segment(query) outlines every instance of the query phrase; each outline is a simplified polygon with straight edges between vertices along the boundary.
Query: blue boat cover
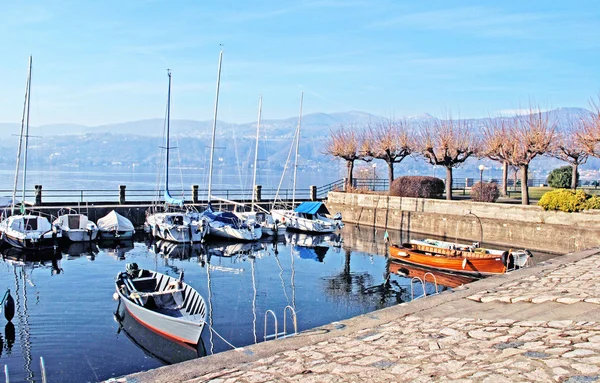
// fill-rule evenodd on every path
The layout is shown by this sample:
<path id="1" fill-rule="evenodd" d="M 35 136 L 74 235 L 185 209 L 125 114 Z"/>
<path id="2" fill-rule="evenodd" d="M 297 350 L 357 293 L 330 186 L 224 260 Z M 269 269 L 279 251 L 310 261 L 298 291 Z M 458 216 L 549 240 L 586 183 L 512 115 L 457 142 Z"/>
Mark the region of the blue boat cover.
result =
<path id="1" fill-rule="evenodd" d="M 164 194 L 165 202 L 170 205 L 174 205 L 176 206 L 183 207 L 184 203 L 184 201 L 183 200 L 175 199 L 171 196 L 168 190 L 165 190 Z"/>
<path id="2" fill-rule="evenodd" d="M 322 202 L 303 202 L 294 209 L 294 211 L 299 213 L 314 214 L 318 213 L 323 214 L 329 214 L 329 212 L 326 207 Z"/>

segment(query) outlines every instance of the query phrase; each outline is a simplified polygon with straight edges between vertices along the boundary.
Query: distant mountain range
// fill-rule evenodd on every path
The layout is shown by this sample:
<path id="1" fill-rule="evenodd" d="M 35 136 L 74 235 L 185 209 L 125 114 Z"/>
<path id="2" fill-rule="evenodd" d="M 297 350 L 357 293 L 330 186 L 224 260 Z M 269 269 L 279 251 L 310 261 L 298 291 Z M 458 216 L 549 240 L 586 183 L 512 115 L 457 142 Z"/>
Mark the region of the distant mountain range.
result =
<path id="1" fill-rule="evenodd" d="M 159 161 L 164 123 L 163 119 L 150 119 L 100 126 L 87 126 L 72 124 L 54 124 L 30 128 L 30 158 L 36 158 L 44 164 L 63 167 L 126 166 L 155 166 Z M 359 111 L 341 113 L 315 113 L 302 116 L 300 155 L 300 166 L 307 168 L 328 168 L 343 167 L 343 161 L 333 161 L 324 154 L 325 144 L 331 130 L 343 125 L 359 128 L 386 118 Z M 175 120 L 171 121 L 171 144 L 178 147 L 175 164 L 185 167 L 204 168 L 207 162 L 213 121 Z M 216 152 L 217 166 L 242 166 L 247 169 L 252 168 L 256 122 L 238 124 L 219 121 L 217 125 Z M 291 143 L 299 117 L 291 117 L 286 119 L 261 121 L 261 138 L 259 146 L 260 169 L 281 170 L 289 156 Z M 0 164 L 7 166 L 15 163 L 16 146 L 20 125 L 11 123 L 0 123 Z M 582 116 L 590 112 L 582 108 L 560 108 L 544 112 L 559 125 L 574 116 Z M 417 172 L 430 171 L 431 166 L 420 160 L 409 160 L 402 165 L 403 170 Z M 428 114 L 406 117 L 412 127 L 437 118 Z M 469 119 L 475 129 L 479 129 L 487 119 Z M 562 163 L 547 159 L 542 165 L 554 167 Z M 467 162 L 465 169 L 471 167 Z M 384 170 L 384 164 L 379 169 Z"/>

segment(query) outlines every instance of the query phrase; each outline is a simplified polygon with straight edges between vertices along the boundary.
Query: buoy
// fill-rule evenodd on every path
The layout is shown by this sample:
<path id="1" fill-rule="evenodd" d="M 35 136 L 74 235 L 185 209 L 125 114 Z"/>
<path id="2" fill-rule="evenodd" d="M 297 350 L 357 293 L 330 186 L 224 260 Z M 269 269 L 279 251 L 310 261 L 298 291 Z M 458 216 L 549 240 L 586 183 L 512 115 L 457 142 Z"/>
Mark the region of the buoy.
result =
<path id="1" fill-rule="evenodd" d="M 9 290 L 7 290 L 4 300 L 3 309 L 5 317 L 9 322 L 13 319 L 15 311 L 14 300 L 11 295 Z"/>

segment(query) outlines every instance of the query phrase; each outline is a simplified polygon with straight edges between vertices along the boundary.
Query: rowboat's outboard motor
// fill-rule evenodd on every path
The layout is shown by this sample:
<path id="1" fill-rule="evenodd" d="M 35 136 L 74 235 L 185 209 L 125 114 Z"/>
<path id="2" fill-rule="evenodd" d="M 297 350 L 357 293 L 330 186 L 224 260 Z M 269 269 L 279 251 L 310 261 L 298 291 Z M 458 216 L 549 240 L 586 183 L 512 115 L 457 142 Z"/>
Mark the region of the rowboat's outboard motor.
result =
<path id="1" fill-rule="evenodd" d="M 137 278 L 140 272 L 140 270 L 137 264 L 138 263 L 127 263 L 126 266 L 126 271 L 128 275 L 132 278 Z"/>
<path id="2" fill-rule="evenodd" d="M 10 293 L 10 289 L 7 289 L 7 290 L 2 300 L 2 308 L 4 312 L 5 317 L 9 322 L 13 319 L 15 311 L 14 300 L 11 295 Z"/>

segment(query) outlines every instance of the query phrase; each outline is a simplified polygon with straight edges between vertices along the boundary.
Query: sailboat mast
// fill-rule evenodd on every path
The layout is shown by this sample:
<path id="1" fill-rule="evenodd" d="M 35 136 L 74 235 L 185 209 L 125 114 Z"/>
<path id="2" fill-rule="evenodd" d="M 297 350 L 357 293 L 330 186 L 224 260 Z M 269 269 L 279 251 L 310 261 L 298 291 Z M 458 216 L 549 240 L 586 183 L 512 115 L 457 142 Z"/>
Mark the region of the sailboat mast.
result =
<path id="1" fill-rule="evenodd" d="M 220 85 L 221 67 L 222 62 L 223 50 L 220 51 L 219 60 L 217 78 L 216 93 L 214 113 L 212 132 L 211 151 L 210 158 L 209 171 L 209 175 L 208 194 L 207 201 L 210 202 L 211 200 L 212 179 L 214 154 L 216 129 L 218 108 L 218 101 Z"/>
<path id="2" fill-rule="evenodd" d="M 165 143 L 166 154 L 165 169 L 165 189 L 168 193 L 169 177 L 169 160 L 170 142 L 169 138 L 170 132 L 170 110 L 171 88 L 171 73 L 170 69 L 167 69 L 168 77 L 168 89 L 167 112 L 166 130 Z"/>
<path id="3" fill-rule="evenodd" d="M 294 168 L 293 185 L 292 208 L 295 206 L 296 182 L 297 178 L 298 156 L 299 151 L 300 131 L 302 115 L 303 97 L 303 91 L 301 94 L 300 111 L 298 123 L 296 133 L 296 139 L 295 162 Z"/>
<path id="4" fill-rule="evenodd" d="M 253 181 L 252 202 L 252 211 L 255 211 L 256 177 L 257 173 L 258 149 L 259 140 L 260 126 L 261 119 L 262 103 L 262 96 L 260 96 L 259 99 L 258 118 L 256 136 L 255 152 L 254 167 Z"/>
<path id="5" fill-rule="evenodd" d="M 14 213 L 15 202 L 18 179 L 23 138 L 24 134 L 25 124 L 27 124 L 27 132 L 28 132 L 29 118 L 29 105 L 31 84 L 32 60 L 32 56 L 30 55 L 29 59 L 25 98 L 23 110 L 22 120 L 16 163 L 16 167 L 13 191 L 12 196 L 11 211 L 11 215 L 15 214 Z M 24 203 L 25 185 L 25 174 L 24 172 L 23 181 L 23 196 L 22 203 Z M 27 151 L 27 146 L 26 144 L 25 159 L 25 163 L 26 165 Z M 26 137 L 28 133 L 25 133 Z"/>

